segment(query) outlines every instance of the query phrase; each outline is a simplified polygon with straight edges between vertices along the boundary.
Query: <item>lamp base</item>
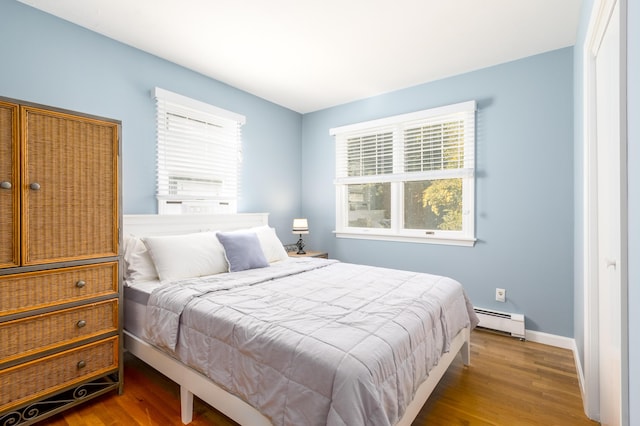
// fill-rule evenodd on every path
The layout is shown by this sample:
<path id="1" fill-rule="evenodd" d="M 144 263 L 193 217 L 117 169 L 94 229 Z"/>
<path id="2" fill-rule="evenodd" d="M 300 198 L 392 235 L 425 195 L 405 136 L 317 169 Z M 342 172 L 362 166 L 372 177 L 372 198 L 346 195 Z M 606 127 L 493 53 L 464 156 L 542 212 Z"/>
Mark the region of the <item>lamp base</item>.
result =
<path id="1" fill-rule="evenodd" d="M 303 250 L 303 249 L 305 245 L 300 234 L 300 237 L 296 244 L 296 246 L 298 249 L 297 253 L 295 254 L 302 255 L 307 253 Z"/>

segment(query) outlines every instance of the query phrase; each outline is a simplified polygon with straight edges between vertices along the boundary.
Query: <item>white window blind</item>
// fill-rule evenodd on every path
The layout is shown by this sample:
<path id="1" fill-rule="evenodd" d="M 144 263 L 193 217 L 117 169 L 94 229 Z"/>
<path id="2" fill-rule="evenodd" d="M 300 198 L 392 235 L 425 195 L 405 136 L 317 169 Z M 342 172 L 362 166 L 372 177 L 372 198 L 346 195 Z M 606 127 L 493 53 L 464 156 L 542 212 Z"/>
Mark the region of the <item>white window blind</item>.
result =
<path id="1" fill-rule="evenodd" d="M 393 173 L 393 132 L 380 129 L 380 131 L 361 135 L 353 134 L 348 137 L 345 143 L 341 145 L 341 154 L 339 154 L 347 160 L 342 162 L 341 166 L 343 166 L 338 172 L 339 177 L 367 176 Z"/>
<path id="2" fill-rule="evenodd" d="M 404 154 L 404 161 L 403 170 L 407 173 L 417 173 L 432 172 L 432 176 L 455 174 L 459 176 L 472 174 L 474 165 L 474 129 L 475 123 L 474 116 L 475 110 L 473 109 L 403 124 Z"/>
<path id="3" fill-rule="evenodd" d="M 153 92 L 157 108 L 157 195 L 160 213 L 201 213 L 235 212 L 237 208 L 237 200 L 240 184 L 239 180 L 241 160 L 241 127 L 245 120 L 243 116 L 162 89 L 156 88 Z"/>

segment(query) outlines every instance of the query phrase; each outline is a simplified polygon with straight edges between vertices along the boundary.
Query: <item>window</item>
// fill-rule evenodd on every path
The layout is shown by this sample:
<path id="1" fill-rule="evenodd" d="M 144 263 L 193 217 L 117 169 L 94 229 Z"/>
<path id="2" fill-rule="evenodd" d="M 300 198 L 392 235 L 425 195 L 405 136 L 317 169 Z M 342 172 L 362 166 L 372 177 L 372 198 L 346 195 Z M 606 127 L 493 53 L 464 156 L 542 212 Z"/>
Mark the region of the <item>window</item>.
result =
<path id="1" fill-rule="evenodd" d="M 475 100 L 463 103 L 331 129 L 336 141 L 336 234 L 341 237 L 396 240 L 473 246 L 474 242 L 474 188 Z"/>
<path id="2" fill-rule="evenodd" d="M 153 94 L 157 107 L 157 194 L 159 214 L 210 213 L 236 213 L 241 160 L 241 127 L 245 121 L 245 117 L 190 98 L 155 87 Z"/>

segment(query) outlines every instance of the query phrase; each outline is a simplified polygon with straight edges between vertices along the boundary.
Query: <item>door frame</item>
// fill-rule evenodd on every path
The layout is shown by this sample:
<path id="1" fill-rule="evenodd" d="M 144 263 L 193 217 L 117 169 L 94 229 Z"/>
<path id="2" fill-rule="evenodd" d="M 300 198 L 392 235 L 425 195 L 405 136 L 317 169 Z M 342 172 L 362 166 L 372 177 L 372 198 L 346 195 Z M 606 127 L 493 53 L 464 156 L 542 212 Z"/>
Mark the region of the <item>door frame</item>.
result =
<path id="1" fill-rule="evenodd" d="M 625 302 L 628 298 L 628 257 L 627 148 L 627 0 L 595 0 L 593 6 L 583 49 L 583 91 L 584 95 L 583 110 L 583 250 L 582 257 L 584 289 L 583 293 L 584 321 L 584 383 L 582 388 L 585 413 L 589 418 L 600 420 L 599 342 L 598 267 L 598 209 L 597 174 L 598 166 L 596 128 L 596 88 L 595 55 L 599 47 L 616 3 L 620 3 L 620 61 L 620 113 L 622 121 L 620 131 L 621 145 L 621 167 L 620 171 L 621 193 L 621 299 Z M 622 311 L 621 367 L 623 372 L 621 381 L 622 424 L 627 426 L 629 421 L 628 392 L 628 311 L 627 304 L 623 302 Z"/>

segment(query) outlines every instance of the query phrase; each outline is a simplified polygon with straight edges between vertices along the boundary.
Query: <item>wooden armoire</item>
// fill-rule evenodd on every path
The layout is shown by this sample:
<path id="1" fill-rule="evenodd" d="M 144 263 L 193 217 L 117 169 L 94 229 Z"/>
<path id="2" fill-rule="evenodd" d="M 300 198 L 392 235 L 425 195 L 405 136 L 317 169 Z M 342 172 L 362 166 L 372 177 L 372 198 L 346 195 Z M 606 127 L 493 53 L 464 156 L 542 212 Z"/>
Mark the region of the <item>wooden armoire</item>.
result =
<path id="1" fill-rule="evenodd" d="M 30 424 L 91 398 L 113 390 L 122 391 L 121 270 L 120 144 L 121 124 L 116 121 L 4 98 L 0 98 L 0 424 Z"/>

